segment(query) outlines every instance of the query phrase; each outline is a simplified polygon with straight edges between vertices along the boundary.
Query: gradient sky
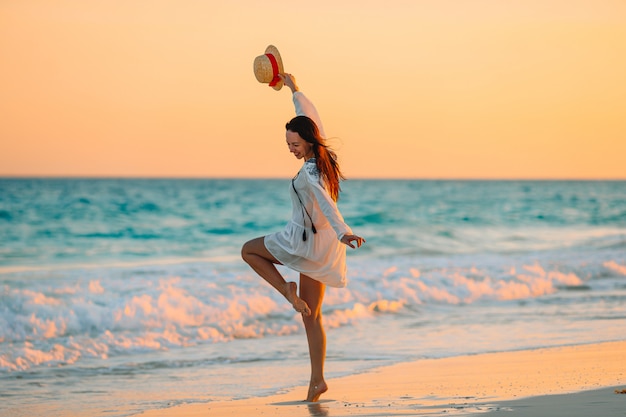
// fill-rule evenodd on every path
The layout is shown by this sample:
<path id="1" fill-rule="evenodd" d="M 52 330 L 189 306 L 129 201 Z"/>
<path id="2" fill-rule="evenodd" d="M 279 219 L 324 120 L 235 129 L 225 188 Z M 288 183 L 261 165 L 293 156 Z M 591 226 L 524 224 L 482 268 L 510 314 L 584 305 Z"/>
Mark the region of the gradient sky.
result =
<path id="1" fill-rule="evenodd" d="M 346 0 L 292 1 L 130 0 L 4 0 L 0 4 L 0 176 L 291 177 L 301 164 L 287 150 L 283 126 L 294 114 L 288 88 L 277 92 L 255 80 L 251 63 L 271 43 L 280 49 L 286 71 L 295 74 L 300 87 L 317 105 L 332 145 L 338 151 L 345 175 L 352 178 L 626 178 L 626 3 L 622 0 L 432 0 L 388 1 Z"/>

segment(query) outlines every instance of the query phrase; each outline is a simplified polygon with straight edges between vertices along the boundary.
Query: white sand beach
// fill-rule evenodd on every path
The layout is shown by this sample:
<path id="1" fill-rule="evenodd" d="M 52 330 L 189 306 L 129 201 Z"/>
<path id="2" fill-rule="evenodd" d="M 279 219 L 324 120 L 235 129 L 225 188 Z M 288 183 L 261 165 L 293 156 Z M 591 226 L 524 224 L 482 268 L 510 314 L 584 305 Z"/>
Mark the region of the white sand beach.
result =
<path id="1" fill-rule="evenodd" d="M 437 359 L 420 360 L 412 363 L 403 363 L 329 381 L 329 390 L 319 403 L 304 403 L 305 387 L 300 387 L 284 394 L 243 400 L 186 405 L 168 409 L 148 411 L 141 415 L 149 417 L 172 416 L 248 416 L 255 415 L 290 416 L 380 416 L 433 415 L 468 415 L 477 414 L 517 416 L 617 416 L 626 414 L 626 394 L 617 393 L 626 388 L 626 341 L 476 355 Z"/>

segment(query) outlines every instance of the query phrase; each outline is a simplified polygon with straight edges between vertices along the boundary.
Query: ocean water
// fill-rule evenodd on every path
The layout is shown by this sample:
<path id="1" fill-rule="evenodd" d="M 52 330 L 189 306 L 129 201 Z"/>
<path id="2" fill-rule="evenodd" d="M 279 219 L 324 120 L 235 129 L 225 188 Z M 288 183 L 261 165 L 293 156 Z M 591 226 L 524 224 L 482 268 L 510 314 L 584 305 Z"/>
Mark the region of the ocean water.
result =
<path id="1" fill-rule="evenodd" d="M 41 415 L 85 415 L 126 416 L 183 403 L 204 402 L 262 396 L 301 386 L 304 399 L 309 373 L 307 345 L 301 320 L 284 299 L 242 262 L 238 253 L 244 241 L 281 229 L 290 216 L 289 180 L 151 179 L 0 179 L 0 416 Z M 348 288 L 327 290 L 323 310 L 328 342 L 326 373 L 332 391 L 332 378 L 389 364 L 419 359 L 619 340 L 626 338 L 626 181 L 458 181 L 350 180 L 345 182 L 339 206 L 348 224 L 368 241 L 360 250 L 348 250 Z M 297 274 L 280 267 L 288 280 L 297 280 Z"/>

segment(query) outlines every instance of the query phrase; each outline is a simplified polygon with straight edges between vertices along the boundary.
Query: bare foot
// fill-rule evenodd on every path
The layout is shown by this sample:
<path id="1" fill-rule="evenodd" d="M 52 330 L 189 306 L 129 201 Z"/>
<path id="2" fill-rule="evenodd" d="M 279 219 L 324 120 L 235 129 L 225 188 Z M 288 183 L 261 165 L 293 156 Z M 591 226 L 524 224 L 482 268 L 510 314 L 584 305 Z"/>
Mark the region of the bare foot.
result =
<path id="1" fill-rule="evenodd" d="M 328 390 L 328 387 L 325 381 L 322 381 L 318 383 L 310 383 L 309 389 L 306 401 L 309 402 L 315 402 L 319 401 L 320 396 Z"/>
<path id="2" fill-rule="evenodd" d="M 289 282 L 285 284 L 286 292 L 285 296 L 292 305 L 297 312 L 301 313 L 306 316 L 309 316 L 311 313 L 310 309 L 307 303 L 303 300 L 297 295 L 297 284 L 294 282 Z"/>

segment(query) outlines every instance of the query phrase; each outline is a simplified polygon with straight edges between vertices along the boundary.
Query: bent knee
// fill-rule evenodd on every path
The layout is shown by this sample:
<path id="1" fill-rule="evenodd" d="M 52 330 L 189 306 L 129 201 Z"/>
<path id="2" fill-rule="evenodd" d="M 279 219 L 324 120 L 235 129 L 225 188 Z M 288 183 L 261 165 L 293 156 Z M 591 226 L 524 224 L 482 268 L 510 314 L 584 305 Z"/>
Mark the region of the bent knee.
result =
<path id="1" fill-rule="evenodd" d="M 263 244 L 262 238 L 257 238 L 246 242 L 242 247 L 241 250 L 241 255 L 243 259 L 247 261 L 251 255 L 259 254 L 258 246 L 260 241 L 260 244 Z"/>
<path id="2" fill-rule="evenodd" d="M 251 252 L 250 250 L 251 244 L 250 246 L 250 241 L 249 241 L 245 243 L 244 244 L 241 249 L 241 256 L 244 261 L 247 261 L 247 259 L 249 256 Z"/>

